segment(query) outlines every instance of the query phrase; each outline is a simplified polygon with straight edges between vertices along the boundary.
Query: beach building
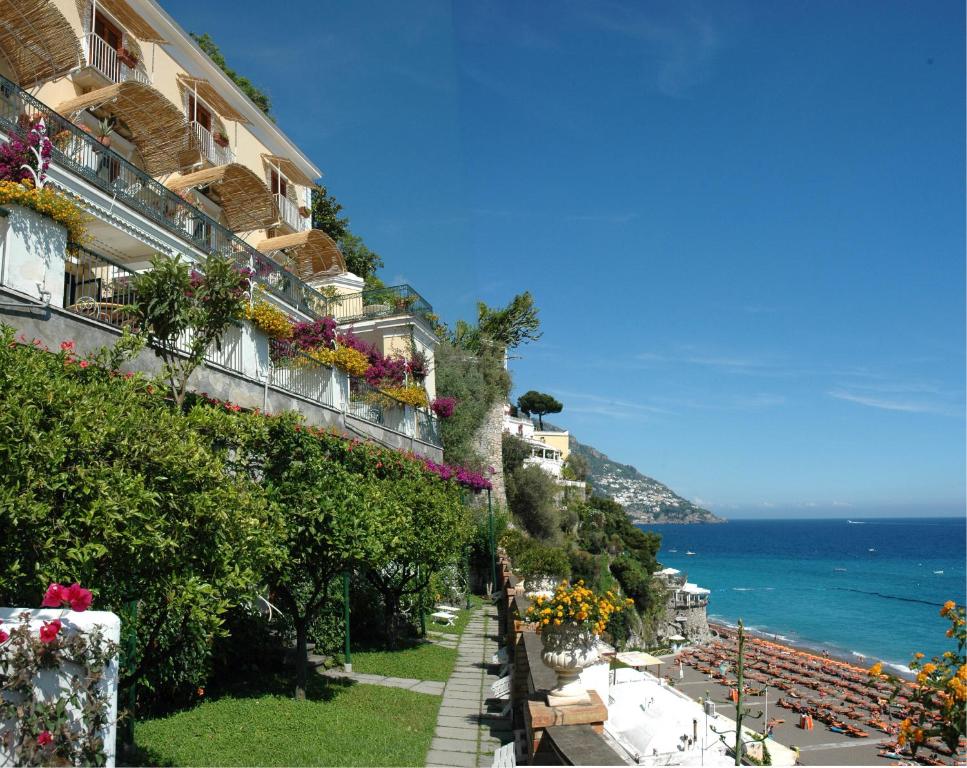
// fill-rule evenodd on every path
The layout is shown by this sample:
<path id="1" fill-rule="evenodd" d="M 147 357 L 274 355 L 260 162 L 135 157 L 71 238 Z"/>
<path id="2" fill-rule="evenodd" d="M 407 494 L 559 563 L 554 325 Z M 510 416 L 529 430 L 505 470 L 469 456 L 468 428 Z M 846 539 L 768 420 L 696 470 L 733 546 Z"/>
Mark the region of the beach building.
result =
<path id="1" fill-rule="evenodd" d="M 704 644 L 710 641 L 711 637 L 707 616 L 707 608 L 710 594 L 709 590 L 687 580 L 687 575 L 675 568 L 664 568 L 654 574 L 654 578 L 660 581 L 667 595 L 666 600 L 664 622 L 658 627 L 659 642 L 670 644 L 676 651 L 684 645 Z"/>
<path id="2" fill-rule="evenodd" d="M 255 298 L 297 322 L 330 317 L 386 354 L 402 354 L 420 361 L 420 375 L 429 399 L 435 397 L 433 312 L 430 304 L 408 284 L 366 291 L 361 278 L 348 272 L 336 242 L 311 224 L 312 191 L 321 171 L 314 162 L 217 67 L 165 10 L 153 0 L 0 0 L 0 139 L 26 135 L 42 122 L 54 146 L 46 180 L 90 217 L 83 246 L 66 250 L 65 228 L 21 205 L 4 205 L 1 219 L 0 320 L 51 347 L 72 338 L 82 353 L 112 344 L 130 318 L 123 308 L 132 302 L 132 277 L 148 269 L 155 254 L 195 261 L 207 254 L 219 254 L 252 271 Z M 192 378 L 193 388 L 246 407 L 301 411 L 310 423 L 439 459 L 443 456 L 431 412 L 375 391 L 364 380 L 318 363 L 248 322 L 230 331 Z M 149 350 L 134 361 L 136 367 L 154 373 L 161 366 Z"/>
<path id="3" fill-rule="evenodd" d="M 587 494 L 587 484 L 583 481 L 564 478 L 564 465 L 570 453 L 570 435 L 567 430 L 537 429 L 530 418 L 522 417 L 514 406 L 508 403 L 504 407 L 502 426 L 502 433 L 519 437 L 528 447 L 531 453 L 524 461 L 524 465 L 535 465 L 554 478 L 560 490 L 561 497 L 567 499 L 572 493 L 584 499 Z"/>

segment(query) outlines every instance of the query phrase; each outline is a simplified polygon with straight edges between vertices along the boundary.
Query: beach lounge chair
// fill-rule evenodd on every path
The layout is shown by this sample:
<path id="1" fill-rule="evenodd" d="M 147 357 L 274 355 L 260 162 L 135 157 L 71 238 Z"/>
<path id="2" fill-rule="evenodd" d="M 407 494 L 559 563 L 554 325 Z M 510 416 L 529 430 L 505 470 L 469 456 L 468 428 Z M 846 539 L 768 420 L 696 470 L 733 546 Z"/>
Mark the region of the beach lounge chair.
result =
<path id="1" fill-rule="evenodd" d="M 493 768 L 515 768 L 517 764 L 515 750 L 515 744 L 512 742 L 499 747 L 494 753 L 492 764 Z"/>
<path id="2" fill-rule="evenodd" d="M 443 623 L 447 626 L 454 626 L 454 621 L 456 617 L 454 614 L 442 611 L 438 611 L 431 614 L 431 617 L 437 622 Z"/>
<path id="3" fill-rule="evenodd" d="M 510 692 L 512 681 L 512 677 L 508 675 L 500 678 L 496 682 L 492 684 L 489 699 L 494 700 L 508 700 L 510 696 Z"/>

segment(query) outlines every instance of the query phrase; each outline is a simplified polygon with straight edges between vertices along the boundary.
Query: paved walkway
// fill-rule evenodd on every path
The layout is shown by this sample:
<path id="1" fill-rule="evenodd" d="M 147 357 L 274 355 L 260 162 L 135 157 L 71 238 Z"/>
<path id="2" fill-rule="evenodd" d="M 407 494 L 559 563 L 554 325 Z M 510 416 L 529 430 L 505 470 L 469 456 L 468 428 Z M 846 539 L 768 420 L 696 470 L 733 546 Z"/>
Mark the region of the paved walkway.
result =
<path id="1" fill-rule="evenodd" d="M 426 759 L 428 766 L 457 766 L 461 768 L 473 768 L 492 765 L 494 749 L 513 739 L 507 723 L 495 717 L 491 710 L 498 710 L 499 706 L 487 704 L 491 686 L 497 679 L 496 668 L 490 662 L 497 649 L 497 611 L 491 604 L 475 610 L 459 642 L 456 665 L 446 685 L 438 716 L 436 732 Z"/>
<path id="2" fill-rule="evenodd" d="M 320 674 L 332 678 L 350 679 L 359 683 L 407 689 L 415 692 L 436 695 L 441 695 L 444 691 L 445 683 L 438 681 L 428 681 L 416 679 L 402 678 L 355 672 L 347 673 L 339 669 L 330 669 L 328 670 L 320 670 Z"/>

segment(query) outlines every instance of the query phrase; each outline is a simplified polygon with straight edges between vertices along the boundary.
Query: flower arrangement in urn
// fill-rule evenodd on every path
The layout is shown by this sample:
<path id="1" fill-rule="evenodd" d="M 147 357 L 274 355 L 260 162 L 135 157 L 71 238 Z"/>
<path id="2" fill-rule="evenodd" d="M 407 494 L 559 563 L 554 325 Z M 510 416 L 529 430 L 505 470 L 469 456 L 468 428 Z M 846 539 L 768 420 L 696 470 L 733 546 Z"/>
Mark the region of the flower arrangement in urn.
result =
<path id="1" fill-rule="evenodd" d="M 579 581 L 572 585 L 563 580 L 557 587 L 552 598 L 538 596 L 526 612 L 525 619 L 537 623 L 541 630 L 544 649 L 542 657 L 543 662 L 557 673 L 559 686 L 548 694 L 549 706 L 557 706 L 588 703 L 590 699 L 580 680 L 580 672 L 594 663 L 598 657 L 596 646 L 597 636 L 604 632 L 612 615 L 625 609 L 634 603 L 631 599 L 622 599 L 611 591 L 599 596 Z"/>

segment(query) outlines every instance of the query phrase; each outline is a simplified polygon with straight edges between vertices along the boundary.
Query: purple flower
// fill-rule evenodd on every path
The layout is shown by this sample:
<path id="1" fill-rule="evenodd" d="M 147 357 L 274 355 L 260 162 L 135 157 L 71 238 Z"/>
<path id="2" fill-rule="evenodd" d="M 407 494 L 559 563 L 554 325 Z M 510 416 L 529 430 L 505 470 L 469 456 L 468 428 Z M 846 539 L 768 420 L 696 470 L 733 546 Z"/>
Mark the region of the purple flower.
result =
<path id="1" fill-rule="evenodd" d="M 431 402 L 430 407 L 437 416 L 443 419 L 447 419 L 453 416 L 457 402 L 455 398 L 449 397 L 439 397 Z"/>

